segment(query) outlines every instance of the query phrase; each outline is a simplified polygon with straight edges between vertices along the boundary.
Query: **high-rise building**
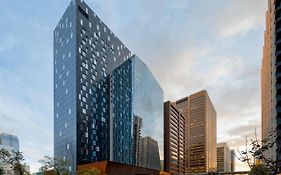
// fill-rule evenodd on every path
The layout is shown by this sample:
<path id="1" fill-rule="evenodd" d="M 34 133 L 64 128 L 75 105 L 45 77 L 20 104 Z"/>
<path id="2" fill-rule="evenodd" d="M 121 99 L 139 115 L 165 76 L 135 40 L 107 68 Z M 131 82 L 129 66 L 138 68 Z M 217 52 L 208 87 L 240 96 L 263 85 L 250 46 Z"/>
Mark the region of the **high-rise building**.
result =
<path id="1" fill-rule="evenodd" d="M 124 45 L 82 0 L 72 0 L 70 4 L 58 24 L 54 32 L 54 156 L 57 158 L 70 161 L 69 171 L 75 172 L 77 165 L 85 164 L 99 161 L 108 160 L 131 165 L 140 165 L 141 156 L 141 141 L 143 137 L 148 137 L 154 140 L 160 147 L 152 150 L 156 153 L 162 155 L 163 148 L 163 91 L 147 67 L 140 59 L 135 56 L 131 57 L 131 53 Z"/>
<path id="2" fill-rule="evenodd" d="M 280 161 L 279 167 L 281 167 L 281 41 L 281 10 L 281 0 L 268 0 L 268 10 L 266 13 L 266 30 L 264 34 L 264 40 L 263 55 L 261 71 L 261 88 L 262 110 L 262 139 L 268 141 L 264 144 L 275 142 L 274 146 L 268 149 L 265 154 L 268 159 L 273 160 Z M 281 168 L 279 170 L 281 173 Z"/>
<path id="3" fill-rule="evenodd" d="M 217 151 L 216 120 L 216 111 L 206 90 L 203 90 L 186 97 L 175 102 L 176 106 L 181 113 L 186 117 L 187 129 L 186 128 L 187 136 L 187 141 L 186 139 L 187 147 L 187 152 L 188 162 L 187 160 L 188 173 L 196 173 L 213 172 L 217 171 Z"/>
<path id="4" fill-rule="evenodd" d="M 146 136 L 147 137 L 142 137 L 140 147 L 140 162 L 139 166 L 144 167 L 151 169 L 161 170 L 160 158 L 159 153 L 158 142 L 150 137 Z"/>
<path id="5" fill-rule="evenodd" d="M 233 148 L 231 151 L 231 172 L 235 172 L 235 162 L 236 164 L 235 157 L 235 151 Z"/>
<path id="6" fill-rule="evenodd" d="M 72 0 L 66 10 L 56 27 L 54 31 L 54 157 L 70 161 L 69 170 L 74 172 L 77 164 L 81 164 L 110 159 L 109 128 L 109 87 L 106 77 L 117 67 L 130 57 L 130 52 L 126 47 L 90 8 L 81 0 Z"/>
<path id="7" fill-rule="evenodd" d="M 156 141 L 160 148 L 161 154 L 163 154 L 163 92 L 160 86 L 146 65 L 136 56 L 134 55 L 114 70 L 112 75 L 110 78 L 110 99 L 111 105 L 110 112 L 110 137 L 112 149 L 113 161 L 129 164 L 137 165 L 146 167 L 146 165 L 151 168 L 160 168 L 160 158 L 159 161 L 159 166 L 140 163 L 141 156 L 146 153 L 140 151 L 141 138 L 146 137 Z M 157 145 L 157 154 L 159 158 L 159 151 Z M 152 144 L 152 141 L 148 142 Z"/>
<path id="8" fill-rule="evenodd" d="M 186 123 L 187 119 L 176 106 L 175 104 L 169 101 L 168 101 L 164 103 L 164 171 L 168 172 L 172 174 L 183 174 L 187 173 L 187 149 L 186 151 L 187 143 L 187 136 L 188 138 L 186 127 L 187 129 L 188 124 Z"/>
<path id="9" fill-rule="evenodd" d="M 222 143 L 218 143 L 217 146 L 217 171 L 220 172 L 231 172 L 231 161 L 232 157 L 231 155 L 231 151 L 228 145 L 226 145 L 228 144 L 224 142 Z"/>

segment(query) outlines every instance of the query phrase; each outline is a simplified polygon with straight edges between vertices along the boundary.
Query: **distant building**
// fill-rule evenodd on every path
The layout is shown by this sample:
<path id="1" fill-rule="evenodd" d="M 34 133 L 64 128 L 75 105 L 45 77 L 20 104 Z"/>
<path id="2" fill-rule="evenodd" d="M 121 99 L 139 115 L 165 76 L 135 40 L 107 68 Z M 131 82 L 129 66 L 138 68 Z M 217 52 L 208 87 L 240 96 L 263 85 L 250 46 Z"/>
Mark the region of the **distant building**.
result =
<path id="1" fill-rule="evenodd" d="M 11 148 L 11 149 L 15 151 L 19 151 L 19 141 L 17 136 L 6 133 L 1 133 L 0 136 L 0 145 L 6 146 Z"/>
<path id="2" fill-rule="evenodd" d="M 226 145 L 228 144 L 224 142 L 222 143 L 218 143 L 217 146 L 217 171 L 220 172 L 231 172 L 231 160 L 232 156 L 231 155 L 231 151 L 228 145 Z"/>
<path id="3" fill-rule="evenodd" d="M 186 144 L 187 154 L 186 152 L 188 158 L 187 163 L 188 173 L 196 173 L 217 172 L 217 136 L 216 129 L 217 131 L 216 118 L 216 111 L 206 90 L 203 90 L 186 97 L 175 102 L 177 108 L 186 118 L 187 127 L 186 129 L 187 141 L 186 139 L 187 146 Z"/>
<path id="4" fill-rule="evenodd" d="M 43 167 L 40 167 L 38 171 L 39 172 L 32 173 L 32 175 L 45 175 L 43 171 Z"/>
<path id="5" fill-rule="evenodd" d="M 19 141 L 17 136 L 11 134 L 5 133 L 1 133 L 0 136 L 0 150 L 3 149 L 7 150 L 12 156 L 13 154 L 13 152 L 18 152 L 19 150 Z M 13 174 L 13 169 L 12 171 L 11 165 L 10 165 L 5 162 L 1 162 L 0 160 L 0 167 L 3 168 L 3 169 L 5 173 L 4 175 L 8 175 Z M 25 166 L 26 169 L 28 169 L 28 166 Z"/>
<path id="6" fill-rule="evenodd" d="M 235 162 L 236 164 L 235 159 L 235 150 L 231 150 L 231 172 L 235 172 Z"/>
<path id="7" fill-rule="evenodd" d="M 186 127 L 187 129 L 187 122 L 186 124 L 187 119 L 176 106 L 176 105 L 169 101 L 168 101 L 164 103 L 164 171 L 173 174 L 183 174 L 187 173 L 187 167 L 188 169 L 187 163 L 188 159 L 187 152 L 187 145 L 186 138 L 188 137 Z"/>
<path id="8" fill-rule="evenodd" d="M 160 171 L 161 170 L 159 150 L 157 141 L 153 139 L 150 137 L 145 137 L 141 139 L 140 157 L 140 166 L 143 167 L 151 169 L 155 169 Z"/>

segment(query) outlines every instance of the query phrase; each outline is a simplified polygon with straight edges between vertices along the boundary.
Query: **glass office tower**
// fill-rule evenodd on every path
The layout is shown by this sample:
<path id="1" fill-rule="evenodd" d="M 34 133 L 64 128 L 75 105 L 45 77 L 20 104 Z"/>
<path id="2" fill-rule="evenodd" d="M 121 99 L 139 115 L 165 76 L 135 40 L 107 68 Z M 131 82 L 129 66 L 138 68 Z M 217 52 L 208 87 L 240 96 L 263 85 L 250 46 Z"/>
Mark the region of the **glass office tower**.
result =
<path id="1" fill-rule="evenodd" d="M 163 155 L 163 91 L 145 64 L 135 55 L 114 70 L 110 80 L 111 94 L 111 124 L 111 144 L 114 148 L 112 153 L 114 161 L 156 169 L 160 169 L 159 149 L 160 151 L 160 155 Z M 147 148 L 154 148 L 152 149 L 146 149 L 154 154 L 148 154 L 147 152 L 141 150 L 142 144 L 142 140 L 145 138 L 149 138 L 151 144 L 144 146 Z M 141 163 L 140 158 L 144 156 L 149 156 L 145 159 L 152 163 Z M 157 161 L 159 166 L 155 165 Z"/>
<path id="2" fill-rule="evenodd" d="M 124 45 L 89 7 L 81 0 L 72 0 L 66 10 L 59 22 L 54 31 L 54 128 L 54 156 L 57 158 L 70 161 L 69 170 L 74 172 L 77 164 L 89 163 L 104 160 L 110 160 L 109 127 L 109 86 L 107 82 L 107 75 L 112 73 L 112 71 L 130 57 L 130 52 Z"/>

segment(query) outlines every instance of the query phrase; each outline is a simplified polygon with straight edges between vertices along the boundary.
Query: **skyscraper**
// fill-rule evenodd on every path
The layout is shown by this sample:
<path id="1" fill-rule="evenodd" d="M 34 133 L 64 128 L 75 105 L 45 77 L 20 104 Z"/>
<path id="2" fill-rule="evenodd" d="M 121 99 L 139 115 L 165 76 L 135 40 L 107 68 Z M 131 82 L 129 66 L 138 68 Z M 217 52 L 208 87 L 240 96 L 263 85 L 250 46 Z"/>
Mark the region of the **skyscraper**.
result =
<path id="1" fill-rule="evenodd" d="M 187 128 L 187 152 L 188 158 L 187 165 L 189 173 L 196 173 L 213 172 L 217 170 L 217 163 L 216 132 L 216 111 L 206 90 L 203 90 L 182 99 L 176 101 L 176 106 L 186 118 Z"/>
<path id="2" fill-rule="evenodd" d="M 183 174 L 187 173 L 188 164 L 187 163 L 188 159 L 187 152 L 187 137 L 188 137 L 186 128 L 188 127 L 187 119 L 176 106 L 175 104 L 170 102 L 171 101 L 168 101 L 164 103 L 164 171 L 168 172 L 172 174 Z"/>
<path id="3" fill-rule="evenodd" d="M 54 32 L 54 154 L 56 158 L 70 161 L 69 170 L 74 173 L 77 165 L 107 160 L 133 165 L 140 165 L 141 156 L 141 141 L 144 137 L 148 137 L 155 141 L 157 146 L 157 151 L 153 150 L 157 155 L 162 154 L 163 148 L 163 91 L 146 65 L 140 59 L 135 56 L 131 57 L 131 53 L 124 45 L 82 0 L 72 0 L 66 11 L 57 26 Z"/>
<path id="4" fill-rule="evenodd" d="M 143 62 L 136 56 L 134 55 L 114 70 L 112 75 L 110 78 L 110 94 L 111 92 L 110 124 L 111 138 L 110 145 L 114 148 L 112 149 L 113 161 L 147 167 L 150 168 L 156 167 L 160 169 L 160 158 L 159 161 L 159 166 L 144 164 L 140 162 L 141 157 L 146 153 L 141 150 L 141 140 L 145 137 L 149 137 L 153 142 L 149 140 L 150 145 L 154 145 L 154 141 L 156 141 L 157 145 L 157 154 L 159 158 L 159 150 L 162 155 L 163 153 L 163 93 L 162 89 L 144 62 Z M 154 152 L 156 147 L 153 147 Z M 159 143 L 160 151 L 158 148 Z"/>
<path id="5" fill-rule="evenodd" d="M 109 130 L 109 87 L 106 77 L 117 67 L 130 57 L 130 52 L 126 47 L 89 7 L 81 0 L 72 0 L 66 10 L 59 22 L 54 31 L 54 157 L 70 161 L 69 170 L 74 171 L 77 164 L 87 163 L 97 161 L 110 159 Z"/>
<path id="6" fill-rule="evenodd" d="M 228 145 L 226 145 L 228 144 L 224 142 L 222 143 L 218 143 L 217 146 L 217 171 L 220 172 L 231 172 L 231 162 L 232 160 L 231 151 Z"/>
<path id="7" fill-rule="evenodd" d="M 281 161 L 281 41 L 281 10 L 281 0 L 268 0 L 268 10 L 266 13 L 266 30 L 264 34 L 264 40 L 263 55 L 261 71 L 261 87 L 262 109 L 262 139 L 266 140 L 270 143 L 275 142 L 274 146 L 268 149 L 265 154 L 268 159 L 273 160 Z M 281 163 L 277 167 L 281 167 Z M 281 173 L 281 168 L 279 170 Z"/>

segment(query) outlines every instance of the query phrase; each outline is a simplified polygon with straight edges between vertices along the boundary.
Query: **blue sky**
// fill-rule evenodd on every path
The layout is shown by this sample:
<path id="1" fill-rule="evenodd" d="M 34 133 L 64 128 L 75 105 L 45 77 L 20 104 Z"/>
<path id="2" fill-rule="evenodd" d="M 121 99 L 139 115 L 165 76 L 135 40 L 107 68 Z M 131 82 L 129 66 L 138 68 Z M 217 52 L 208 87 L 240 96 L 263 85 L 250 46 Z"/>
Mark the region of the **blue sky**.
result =
<path id="1" fill-rule="evenodd" d="M 173 1 L 163 0 L 132 0 L 85 0 L 86 2 L 123 42 L 132 52 L 137 54 L 150 68 L 164 90 L 166 100 L 174 100 L 203 89 L 207 89 L 217 111 L 218 129 L 218 141 L 227 141 L 232 148 L 241 148 L 245 135 L 252 136 L 255 127 L 260 131 L 260 67 L 262 55 L 263 35 L 265 28 L 265 19 L 264 15 L 267 7 L 266 1 L 262 0 L 200 0 Z M 31 0 L 27 2 L 23 0 L 0 0 L 0 123 L 0 132 L 8 132 L 17 135 L 20 140 L 20 148 L 25 154 L 26 162 L 30 164 L 33 172 L 39 168 L 38 160 L 44 156 L 53 154 L 53 47 L 53 30 L 70 1 L 68 0 L 51 1 L 47 0 Z M 239 169 L 243 169 L 244 165 L 239 165 Z"/>

